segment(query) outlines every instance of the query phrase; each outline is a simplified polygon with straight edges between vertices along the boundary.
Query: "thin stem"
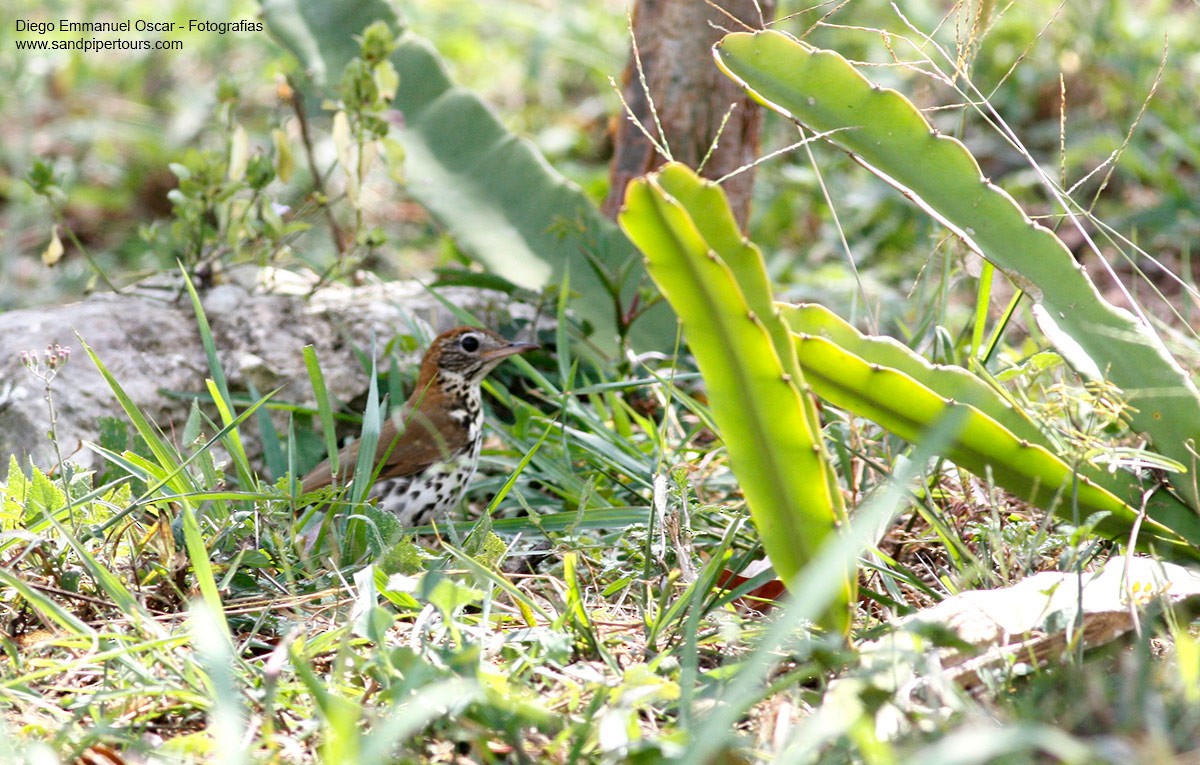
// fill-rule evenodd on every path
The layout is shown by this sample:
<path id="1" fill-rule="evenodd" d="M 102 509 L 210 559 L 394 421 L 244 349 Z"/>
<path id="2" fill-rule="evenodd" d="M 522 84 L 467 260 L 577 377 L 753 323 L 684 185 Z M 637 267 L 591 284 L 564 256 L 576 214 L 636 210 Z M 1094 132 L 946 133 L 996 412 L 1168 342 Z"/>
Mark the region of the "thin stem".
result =
<path id="1" fill-rule="evenodd" d="M 307 163 L 313 179 L 314 186 L 324 199 L 328 198 L 323 177 L 320 172 L 317 164 L 311 135 L 303 104 L 303 99 L 298 84 L 292 81 L 289 76 L 289 88 L 291 96 L 291 103 L 298 120 Z M 340 257 L 345 255 L 345 246 L 343 234 L 330 207 L 325 203 L 323 207 L 327 217 L 335 247 Z"/>
<path id="2" fill-rule="evenodd" d="M 121 290 L 111 281 L 80 240 L 72 229 L 66 222 L 65 216 L 60 209 L 55 208 L 54 213 L 56 220 L 71 242 L 85 259 L 99 278 L 113 293 L 121 294 Z"/>
<path id="3" fill-rule="evenodd" d="M 73 508 L 73 501 L 71 496 L 70 479 L 60 444 L 57 432 L 57 415 L 52 392 L 52 382 L 54 378 L 53 372 L 45 378 L 44 391 L 44 397 L 47 403 L 49 418 L 49 436 L 55 452 L 57 467 L 62 485 L 66 505 L 72 526 L 72 532 L 78 536 L 79 530 L 79 523 Z"/>

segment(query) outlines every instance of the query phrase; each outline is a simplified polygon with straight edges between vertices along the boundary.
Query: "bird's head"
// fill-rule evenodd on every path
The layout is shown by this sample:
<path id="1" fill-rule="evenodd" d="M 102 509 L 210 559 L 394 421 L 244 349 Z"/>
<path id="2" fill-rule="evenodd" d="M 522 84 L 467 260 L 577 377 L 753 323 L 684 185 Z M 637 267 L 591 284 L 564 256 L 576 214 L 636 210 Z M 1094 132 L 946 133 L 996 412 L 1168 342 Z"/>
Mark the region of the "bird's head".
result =
<path id="1" fill-rule="evenodd" d="M 435 338 L 422 363 L 421 380 L 432 379 L 436 373 L 459 378 L 470 384 L 477 384 L 501 362 L 507 357 L 538 348 L 534 343 L 510 342 L 498 334 L 486 329 L 463 326 L 443 332 Z"/>

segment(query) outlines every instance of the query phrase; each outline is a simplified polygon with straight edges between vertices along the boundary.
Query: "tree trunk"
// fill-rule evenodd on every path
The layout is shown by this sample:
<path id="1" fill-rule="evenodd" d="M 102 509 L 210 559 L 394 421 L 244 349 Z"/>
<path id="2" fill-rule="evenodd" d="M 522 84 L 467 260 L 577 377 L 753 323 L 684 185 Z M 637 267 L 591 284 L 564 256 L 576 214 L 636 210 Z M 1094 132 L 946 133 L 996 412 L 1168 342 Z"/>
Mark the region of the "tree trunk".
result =
<path id="1" fill-rule="evenodd" d="M 673 159 L 697 168 L 716 140 L 717 145 L 701 171 L 704 177 L 718 179 L 756 160 L 762 111 L 736 84 L 717 69 L 710 49 L 726 32 L 745 29 L 737 20 L 749 27 L 759 28 L 774 15 L 777 0 L 717 0 L 711 5 L 703 0 L 639 0 L 634 9 L 633 34 L 647 83 L 665 138 L 659 134 L 632 52 L 623 77 L 623 95 L 634 117 L 661 144 L 667 145 Z M 624 112 L 617 122 L 614 139 L 615 150 L 610 172 L 610 191 L 602 210 L 613 218 L 621 206 L 627 183 L 667 161 Z M 749 214 L 754 171 L 745 171 L 722 184 L 740 225 L 744 228 Z M 721 127 L 727 113 L 729 117 L 722 131 Z"/>

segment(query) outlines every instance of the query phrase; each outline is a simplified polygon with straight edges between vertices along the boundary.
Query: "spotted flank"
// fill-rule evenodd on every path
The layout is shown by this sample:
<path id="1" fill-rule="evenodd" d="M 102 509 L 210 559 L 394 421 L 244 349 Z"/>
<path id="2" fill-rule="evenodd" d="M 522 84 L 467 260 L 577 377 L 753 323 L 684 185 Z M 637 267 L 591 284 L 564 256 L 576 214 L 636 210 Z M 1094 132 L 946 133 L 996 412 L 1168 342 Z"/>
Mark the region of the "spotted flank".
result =
<path id="1" fill-rule="evenodd" d="M 398 413 L 383 424 L 376 447 L 376 472 L 379 477 L 369 494 L 381 508 L 395 514 L 404 526 L 419 526 L 443 519 L 459 504 L 475 471 L 481 448 L 484 421 L 480 385 L 485 376 L 505 358 L 537 348 L 536 344 L 512 342 L 489 330 L 463 326 L 440 334 L 423 357 L 415 390 Z M 352 480 L 360 442 L 354 442 L 340 451 L 336 476 L 328 459 L 311 469 L 301 482 L 301 490 L 308 494 L 336 481 L 342 486 Z"/>
<path id="2" fill-rule="evenodd" d="M 435 463 L 420 473 L 410 476 L 381 480 L 374 485 L 369 496 L 377 499 L 380 508 L 396 515 L 403 526 L 418 526 L 444 520 L 448 514 L 458 506 L 475 471 L 482 440 L 479 436 L 473 441 L 471 449 L 451 461 Z"/>

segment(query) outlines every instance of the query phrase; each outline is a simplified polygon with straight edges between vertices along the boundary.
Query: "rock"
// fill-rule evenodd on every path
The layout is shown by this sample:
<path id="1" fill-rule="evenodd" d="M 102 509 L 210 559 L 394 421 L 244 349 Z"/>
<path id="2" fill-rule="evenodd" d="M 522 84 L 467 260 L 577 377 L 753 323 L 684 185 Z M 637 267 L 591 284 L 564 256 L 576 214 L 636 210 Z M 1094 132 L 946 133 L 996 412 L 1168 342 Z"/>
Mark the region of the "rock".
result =
<path id="1" fill-rule="evenodd" d="M 99 457 L 82 445 L 98 439 L 98 421 L 107 416 L 126 419 L 115 397 L 79 342 L 86 342 L 142 412 L 168 434 L 180 430 L 190 409 L 186 400 L 166 393 L 203 393 L 210 374 L 190 300 L 181 283 L 159 282 L 140 285 L 128 294 L 99 294 L 76 304 L 0 312 L 0 459 L 14 453 L 24 465 L 30 459 L 44 470 L 55 466 L 54 450 L 48 438 L 49 416 L 42 382 L 20 364 L 22 351 L 42 352 L 55 343 L 72 348 L 70 361 L 52 381 L 59 442 L 65 456 L 85 467 L 96 467 Z M 281 279 L 279 272 L 264 270 L 249 284 L 225 283 L 202 293 L 202 301 L 231 391 L 246 391 L 251 382 L 262 393 L 282 385 L 276 400 L 309 406 L 315 404 L 303 357 L 304 345 L 315 346 L 329 391 L 337 400 L 351 400 L 366 390 L 368 380 L 356 351 L 370 353 L 373 341 L 380 354 L 394 336 L 417 335 L 423 342 L 440 330 L 460 324 L 446 304 L 466 310 L 492 327 L 532 321 L 534 308 L 513 302 L 505 293 L 466 287 L 441 288 L 434 293 L 418 282 L 377 283 L 361 287 L 327 286 L 307 296 L 294 279 Z"/>

